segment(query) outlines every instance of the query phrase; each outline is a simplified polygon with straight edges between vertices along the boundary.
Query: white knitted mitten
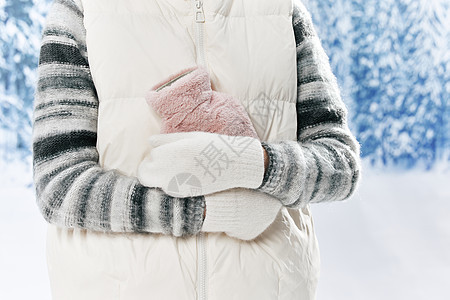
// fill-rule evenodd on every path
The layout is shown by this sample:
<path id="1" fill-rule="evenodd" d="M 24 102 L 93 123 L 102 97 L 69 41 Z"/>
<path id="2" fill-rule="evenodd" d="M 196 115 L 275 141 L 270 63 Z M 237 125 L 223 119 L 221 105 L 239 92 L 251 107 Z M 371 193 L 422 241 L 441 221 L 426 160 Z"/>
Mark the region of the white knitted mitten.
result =
<path id="1" fill-rule="evenodd" d="M 205 195 L 206 205 L 206 216 L 201 231 L 210 232 L 224 232 L 228 235 L 243 240 L 251 240 L 257 237 L 269 227 L 275 219 L 282 206 L 281 202 L 276 198 L 265 193 L 255 190 L 243 188 L 236 188 L 228 190 Z"/>
<path id="2" fill-rule="evenodd" d="M 138 168 L 137 177 L 143 185 L 162 188 L 167 194 L 176 197 L 188 197 L 204 195 L 236 187 L 251 188 L 255 189 L 262 184 L 264 173 L 264 152 L 260 141 L 256 138 L 245 136 L 232 136 L 215 133 L 196 131 L 190 132 L 180 132 L 154 135 L 149 138 L 150 144 L 154 147 L 142 161 Z"/>

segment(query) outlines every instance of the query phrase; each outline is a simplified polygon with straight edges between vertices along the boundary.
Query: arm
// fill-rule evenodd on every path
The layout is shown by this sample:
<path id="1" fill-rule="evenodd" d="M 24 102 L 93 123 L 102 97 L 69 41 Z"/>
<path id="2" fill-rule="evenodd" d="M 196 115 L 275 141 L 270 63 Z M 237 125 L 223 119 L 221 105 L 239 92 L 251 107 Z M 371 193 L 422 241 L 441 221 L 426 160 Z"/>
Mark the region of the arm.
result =
<path id="1" fill-rule="evenodd" d="M 347 124 L 347 110 L 341 98 L 337 81 L 331 69 L 328 58 L 322 47 L 314 27 L 309 13 L 300 1 L 294 3 L 293 24 L 297 53 L 297 77 L 298 83 L 297 106 L 297 141 L 283 141 L 275 143 L 261 142 L 269 157 L 269 162 L 262 184 L 257 189 L 278 198 L 284 206 L 291 208 L 298 208 L 310 203 L 344 200 L 354 192 L 360 177 L 360 146 L 350 131 Z"/>
<path id="2" fill-rule="evenodd" d="M 64 227 L 76 227 L 105 232 L 147 232 L 169 234 L 176 236 L 192 235 L 199 232 L 203 223 L 205 204 L 204 196 L 180 198 L 171 197 L 158 188 L 146 187 L 140 184 L 137 178 L 122 175 L 117 170 L 105 170 L 99 164 L 99 155 L 96 147 L 97 133 L 98 98 L 89 67 L 86 47 L 81 4 L 75 0 L 55 0 L 47 17 L 42 38 L 38 70 L 38 78 L 34 104 L 32 141 L 33 147 L 33 177 L 38 207 L 47 222 Z"/>

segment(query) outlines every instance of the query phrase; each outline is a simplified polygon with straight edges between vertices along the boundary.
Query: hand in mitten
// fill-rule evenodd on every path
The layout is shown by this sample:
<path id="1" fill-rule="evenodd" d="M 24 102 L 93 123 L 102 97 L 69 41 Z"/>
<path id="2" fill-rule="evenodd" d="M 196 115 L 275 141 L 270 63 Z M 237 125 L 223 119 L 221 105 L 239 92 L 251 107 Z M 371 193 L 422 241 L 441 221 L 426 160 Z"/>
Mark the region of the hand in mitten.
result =
<path id="1" fill-rule="evenodd" d="M 183 69 L 153 86 L 147 93 L 145 98 L 147 102 L 158 114 L 162 118 L 161 133 L 165 133 L 199 131 L 211 132 L 235 136 L 247 136 L 259 138 L 247 113 L 244 107 L 238 99 L 228 94 L 212 90 L 209 74 L 203 66 L 197 66 L 189 68 Z"/>
<path id="2" fill-rule="evenodd" d="M 263 192 L 242 188 L 236 188 L 205 195 L 206 207 L 206 216 L 201 231 L 210 232 L 224 232 L 228 235 L 243 240 L 251 240 L 257 237 L 271 225 L 282 207 L 281 201 Z"/>
<path id="3" fill-rule="evenodd" d="M 267 194 L 254 190 L 243 188 L 232 188 L 224 185 L 214 190 L 221 190 L 213 193 L 206 193 L 207 188 L 191 173 L 179 173 L 167 182 L 174 170 L 168 172 L 167 168 L 175 168 L 181 164 L 171 159 L 165 148 L 152 152 L 153 157 L 147 157 L 139 168 L 138 175 L 142 183 L 151 186 L 167 186 L 165 190 L 167 194 L 179 197 L 204 194 L 206 207 L 206 216 L 202 230 L 210 232 L 225 232 L 230 236 L 240 239 L 247 240 L 255 238 L 267 228 L 274 220 L 281 207 L 281 201 Z M 253 126 L 246 112 L 240 102 L 228 95 L 212 91 L 208 74 L 205 69 L 195 67 L 182 70 L 154 86 L 146 95 L 147 103 L 162 116 L 162 128 L 161 133 L 186 132 L 199 130 L 234 136 L 248 136 L 258 138 Z M 213 175 L 221 171 L 220 164 L 224 162 L 220 158 L 224 157 L 220 151 L 220 157 L 210 152 L 217 152 L 216 145 L 210 144 L 204 153 L 206 160 L 206 171 L 203 175 Z M 166 145 L 157 136 L 153 136 L 150 140 L 155 149 Z M 169 137 L 174 141 L 182 136 L 173 136 Z M 161 160 L 171 162 L 167 165 L 161 164 Z M 241 186 L 245 179 L 236 182 Z M 193 72 L 190 77 L 181 78 Z M 160 178 L 154 174 L 161 175 L 165 178 Z M 171 147 L 174 152 L 177 147 Z M 188 158 L 184 157 L 182 163 Z M 153 158 L 153 163 L 148 162 Z M 176 151 L 171 155 L 177 155 Z M 157 154 L 163 154 L 164 158 Z M 156 160 L 160 163 L 155 165 Z"/>
<path id="4" fill-rule="evenodd" d="M 236 187 L 251 188 L 255 189 L 261 185 L 264 174 L 264 153 L 260 141 L 256 138 L 240 136 L 232 136 L 199 131 L 152 135 L 149 140 L 153 148 L 139 165 L 137 175 L 142 184 L 153 187 L 160 187 L 168 194 L 175 197 L 184 197 L 204 195 Z"/>

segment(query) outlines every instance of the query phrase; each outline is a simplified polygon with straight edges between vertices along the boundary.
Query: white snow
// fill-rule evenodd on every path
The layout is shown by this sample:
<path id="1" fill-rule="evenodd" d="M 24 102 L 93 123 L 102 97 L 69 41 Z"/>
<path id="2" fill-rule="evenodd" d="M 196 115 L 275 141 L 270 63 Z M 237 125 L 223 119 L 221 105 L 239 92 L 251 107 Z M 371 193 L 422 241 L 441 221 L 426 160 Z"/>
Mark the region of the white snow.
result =
<path id="1" fill-rule="evenodd" d="M 450 206 L 450 173 L 440 170 L 428 172 L 420 171 L 378 171 L 371 168 L 364 161 L 363 177 L 358 190 L 352 198 L 345 201 L 326 204 L 315 204 L 311 206 L 321 254 L 321 275 L 318 288 L 317 300 L 377 300 L 381 299 L 438 300 L 450 299 Z M 46 224 L 35 203 L 34 190 L 22 187 L 31 181 L 30 169 L 16 164 L 8 167 L 8 177 L 5 172 L 5 165 L 0 172 L 0 198 L 3 205 L 0 214 L 0 232 L 2 239 L 0 250 L 0 279 L 2 284 L 0 299 L 51 299 L 45 254 Z"/>
<path id="2" fill-rule="evenodd" d="M 1 166 L 0 171 L 0 235 L 1 239 L 0 256 L 0 299 L 51 299 L 49 283 L 46 266 L 45 247 L 46 222 L 40 214 L 34 198 L 34 191 L 26 185 L 31 182 L 31 172 L 21 164 Z"/>
<path id="3" fill-rule="evenodd" d="M 417 299 L 450 299 L 450 220 L 449 216 L 450 208 L 450 173 L 441 171 L 426 172 L 417 170 L 406 172 L 395 171 L 383 172 L 371 169 L 366 163 L 360 187 L 353 197 L 343 202 L 313 205 L 312 209 L 322 262 L 318 293 L 318 300 L 335 299 L 357 300 Z"/>

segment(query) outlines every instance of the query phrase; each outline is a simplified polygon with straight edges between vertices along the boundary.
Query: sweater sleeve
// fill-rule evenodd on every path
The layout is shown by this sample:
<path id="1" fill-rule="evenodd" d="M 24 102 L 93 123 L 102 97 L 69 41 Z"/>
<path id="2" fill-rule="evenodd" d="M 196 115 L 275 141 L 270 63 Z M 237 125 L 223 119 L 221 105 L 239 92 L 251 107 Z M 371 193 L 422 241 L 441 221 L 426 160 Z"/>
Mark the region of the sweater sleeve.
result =
<path id="1" fill-rule="evenodd" d="M 32 134 L 33 181 L 36 195 L 36 201 L 41 213 L 47 222 L 63 227 L 75 227 L 104 232 L 143 232 L 168 234 L 176 236 L 185 236 L 197 234 L 202 227 L 205 204 L 205 196 L 178 198 L 167 195 L 160 188 L 143 186 L 136 177 L 126 176 L 114 169 L 106 170 L 99 165 L 99 154 L 96 147 L 97 135 L 98 97 L 89 68 L 83 21 L 83 12 L 81 4 L 76 0 L 54 0 L 47 16 L 42 37 L 38 69 L 38 76 L 34 102 Z"/>
<path id="2" fill-rule="evenodd" d="M 360 177 L 360 145 L 350 131 L 347 122 L 347 110 L 340 96 L 340 92 L 336 78 L 332 72 L 328 58 L 315 31 L 310 14 L 300 1 L 295 1 L 292 20 L 296 44 L 297 58 L 297 100 L 296 104 L 297 120 L 297 141 L 287 140 L 272 143 L 263 141 L 262 145 L 267 151 L 269 158 L 269 164 L 262 183 L 257 189 L 274 196 L 280 200 L 284 206 L 291 208 L 299 208 L 309 203 L 336 201 L 347 199 L 354 192 Z"/>

